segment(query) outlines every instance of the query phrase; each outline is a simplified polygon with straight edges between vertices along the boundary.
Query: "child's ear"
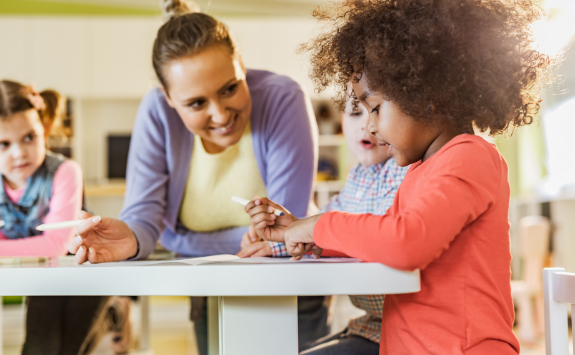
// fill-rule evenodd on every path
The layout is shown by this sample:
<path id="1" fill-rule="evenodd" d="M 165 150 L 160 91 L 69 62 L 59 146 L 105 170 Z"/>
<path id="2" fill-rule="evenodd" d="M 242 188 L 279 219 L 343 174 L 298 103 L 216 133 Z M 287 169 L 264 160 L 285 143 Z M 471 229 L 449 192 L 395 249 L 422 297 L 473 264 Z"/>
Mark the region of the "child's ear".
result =
<path id="1" fill-rule="evenodd" d="M 161 86 L 161 89 L 164 94 L 168 104 L 170 107 L 174 108 L 174 106 L 173 102 L 170 97 L 168 93 L 164 87 L 165 86 Z"/>

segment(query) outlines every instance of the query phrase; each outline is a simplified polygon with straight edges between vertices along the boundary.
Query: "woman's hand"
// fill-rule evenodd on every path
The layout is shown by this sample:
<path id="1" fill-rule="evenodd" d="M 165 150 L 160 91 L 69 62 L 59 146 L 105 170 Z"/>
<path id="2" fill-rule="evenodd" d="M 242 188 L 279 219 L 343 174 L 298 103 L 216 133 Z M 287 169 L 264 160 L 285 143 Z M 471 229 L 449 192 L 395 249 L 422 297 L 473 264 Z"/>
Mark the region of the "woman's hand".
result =
<path id="1" fill-rule="evenodd" d="M 295 260 L 300 260 L 305 254 L 311 250 L 315 259 L 319 258 L 323 250 L 321 248 L 314 244 L 313 235 L 314 228 L 321 215 L 316 215 L 314 216 L 299 220 L 291 224 L 285 231 L 285 242 L 288 252 L 292 255 Z"/>
<path id="2" fill-rule="evenodd" d="M 254 200 L 249 202 L 244 209 L 250 216 L 251 223 L 259 237 L 267 241 L 271 241 L 283 243 L 284 241 L 284 233 L 287 227 L 298 220 L 296 217 L 291 214 L 288 210 L 281 206 L 266 198 L 261 198 L 256 196 Z M 274 213 L 274 208 L 281 210 L 284 214 L 284 216 L 276 216 Z"/>
<path id="3" fill-rule="evenodd" d="M 70 253 L 75 254 L 75 259 L 76 263 L 81 264 L 87 261 L 91 263 L 97 263 L 119 261 L 125 260 L 135 256 L 138 250 L 138 243 L 136 237 L 128 226 L 123 222 L 119 220 L 110 218 L 103 218 L 81 211 L 79 217 L 83 222 L 75 228 L 77 236 L 69 243 L 68 250 Z"/>

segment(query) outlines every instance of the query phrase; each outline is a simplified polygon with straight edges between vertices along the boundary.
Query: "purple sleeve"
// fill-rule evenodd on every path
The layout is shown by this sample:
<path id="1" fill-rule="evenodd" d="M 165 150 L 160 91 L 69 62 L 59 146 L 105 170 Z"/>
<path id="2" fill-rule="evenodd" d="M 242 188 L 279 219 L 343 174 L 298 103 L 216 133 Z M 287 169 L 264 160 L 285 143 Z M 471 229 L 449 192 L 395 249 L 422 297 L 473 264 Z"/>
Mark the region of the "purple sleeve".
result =
<path id="1" fill-rule="evenodd" d="M 306 217 L 312 194 L 312 189 L 316 174 L 318 147 L 317 142 L 317 127 L 309 98 L 300 88 L 281 95 L 276 95 L 270 104 L 272 117 L 278 117 L 266 127 L 267 147 L 265 160 L 267 164 L 266 175 L 266 189 L 269 198 L 285 207 L 294 215 L 299 218 Z"/>
<path id="2" fill-rule="evenodd" d="M 165 128 L 159 118 L 154 94 L 150 93 L 143 100 L 138 111 L 132 135 L 129 152 L 126 183 L 127 188 L 122 211 L 119 218 L 125 222 L 134 233 L 139 243 L 138 252 L 134 259 L 145 258 L 153 252 L 156 243 L 164 227 L 162 221 L 165 212 L 167 188 L 169 178 L 166 154 Z"/>

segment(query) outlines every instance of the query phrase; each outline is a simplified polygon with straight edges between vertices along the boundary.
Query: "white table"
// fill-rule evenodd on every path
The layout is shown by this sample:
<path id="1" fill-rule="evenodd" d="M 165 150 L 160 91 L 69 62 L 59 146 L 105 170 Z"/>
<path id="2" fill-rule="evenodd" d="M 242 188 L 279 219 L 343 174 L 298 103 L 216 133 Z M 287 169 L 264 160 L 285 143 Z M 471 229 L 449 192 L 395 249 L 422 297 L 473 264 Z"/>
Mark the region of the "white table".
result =
<path id="1" fill-rule="evenodd" d="M 297 296 L 318 295 L 385 294 L 412 293 L 420 290 L 419 271 L 409 272 L 399 271 L 377 263 L 305 263 L 291 262 L 284 264 L 172 266 L 113 266 L 0 266 L 0 296 L 23 295 L 163 295 L 208 296 L 209 323 L 208 328 L 209 354 L 232 355 L 297 355 Z"/>

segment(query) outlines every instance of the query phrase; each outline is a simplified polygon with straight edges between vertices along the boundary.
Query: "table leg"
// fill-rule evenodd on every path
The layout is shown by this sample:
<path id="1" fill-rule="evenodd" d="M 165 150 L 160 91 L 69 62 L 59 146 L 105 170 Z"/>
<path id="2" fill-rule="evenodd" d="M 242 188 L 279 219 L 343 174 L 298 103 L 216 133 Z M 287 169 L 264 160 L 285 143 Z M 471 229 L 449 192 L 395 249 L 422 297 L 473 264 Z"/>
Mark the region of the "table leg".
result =
<path id="1" fill-rule="evenodd" d="M 251 297 L 225 296 L 220 298 L 219 318 L 220 342 L 220 355 L 296 355 L 298 351 L 297 312 L 297 296 Z"/>
<path id="2" fill-rule="evenodd" d="M 150 318 L 150 311 L 149 296 L 139 296 L 140 308 L 140 313 L 141 317 L 140 322 L 140 343 L 139 350 L 143 352 L 150 350 L 151 325 Z"/>
<path id="3" fill-rule="evenodd" d="M 207 307 L 208 347 L 208 355 L 220 355 L 219 344 L 219 311 L 220 297 L 207 297 Z"/>

